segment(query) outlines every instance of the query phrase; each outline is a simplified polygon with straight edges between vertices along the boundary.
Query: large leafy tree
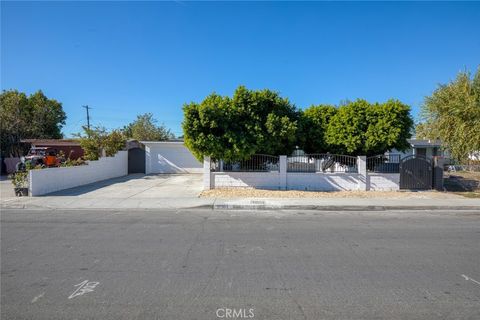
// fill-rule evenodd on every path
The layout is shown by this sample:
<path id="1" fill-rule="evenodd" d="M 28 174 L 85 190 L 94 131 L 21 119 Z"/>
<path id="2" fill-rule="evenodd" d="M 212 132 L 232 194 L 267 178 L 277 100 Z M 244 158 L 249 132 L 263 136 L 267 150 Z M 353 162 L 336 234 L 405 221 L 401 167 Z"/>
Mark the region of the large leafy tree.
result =
<path id="1" fill-rule="evenodd" d="M 124 127 L 122 131 L 127 138 L 129 138 L 141 141 L 159 141 L 175 139 L 173 133 L 163 125 L 158 125 L 156 120 L 151 113 L 146 113 L 144 114 L 138 115 L 136 120 Z"/>
<path id="2" fill-rule="evenodd" d="M 83 158 L 86 160 L 98 160 L 103 150 L 104 150 L 106 156 L 114 156 L 119 151 L 125 149 L 126 143 L 126 138 L 121 130 L 115 130 L 108 132 L 103 126 L 97 126 L 90 128 L 83 126 L 83 133 L 74 134 L 79 138 L 80 144 L 84 152 Z"/>
<path id="3" fill-rule="evenodd" d="M 416 136 L 422 138 L 441 139 L 444 146 L 449 150 L 451 155 L 456 159 L 462 161 L 468 160 L 468 156 L 473 153 L 480 151 L 480 67 L 472 78 L 470 72 L 461 72 L 457 75 L 456 79 L 447 84 L 440 85 L 431 96 L 426 97 L 422 109 L 422 123 L 416 127 Z"/>
<path id="4" fill-rule="evenodd" d="M 269 90 L 249 90 L 241 85 L 235 92 L 232 101 L 232 107 L 236 115 L 244 135 L 255 147 L 255 153 L 272 154 L 276 155 L 281 154 L 290 154 L 295 147 L 296 141 L 296 135 L 300 114 L 294 106 L 290 103 L 288 99 L 282 97 L 276 92 Z"/>
<path id="5" fill-rule="evenodd" d="M 232 98 L 213 93 L 200 103 L 192 103 L 184 105 L 184 120 L 182 124 L 185 143 L 195 156 L 199 159 L 206 155 L 217 159 L 232 160 L 245 159 L 256 153 L 277 154 L 284 154 L 289 153 L 294 149 L 299 114 L 295 107 L 285 98 L 280 97 L 278 93 L 268 90 L 249 90 L 241 85 L 235 92 Z"/>
<path id="6" fill-rule="evenodd" d="M 364 151 L 367 155 L 383 153 L 388 150 L 395 149 L 402 151 L 411 147 L 407 141 L 411 136 L 412 130 L 414 123 L 410 113 L 410 107 L 397 100 L 393 99 L 379 105 L 379 103 L 372 105 L 368 113 L 368 127 L 365 136 L 366 138 Z"/>
<path id="7" fill-rule="evenodd" d="M 232 109 L 230 97 L 223 97 L 217 94 L 213 93 L 200 103 L 194 103 L 186 104 L 183 109 L 184 113 L 184 119 L 182 124 L 185 144 L 200 161 L 206 155 L 218 159 L 222 159 L 229 160 L 247 156 L 255 153 L 255 145 L 250 137 L 245 134 L 243 125 L 240 119 L 239 110 Z"/>
<path id="8" fill-rule="evenodd" d="M 395 148 L 400 151 L 408 148 L 407 140 L 411 135 L 411 130 L 413 125 L 413 121 L 410 115 L 410 107 L 396 100 L 390 100 L 382 104 L 371 104 L 364 100 L 360 99 L 339 107 L 337 112 L 331 119 L 328 125 L 326 135 L 326 142 L 334 148 L 336 152 L 357 155 L 371 155 L 384 153 L 386 151 Z"/>
<path id="9" fill-rule="evenodd" d="M 303 146 L 303 150 L 308 153 L 321 153 L 332 152 L 333 150 L 331 145 L 326 142 L 326 132 L 329 124 L 333 116 L 336 114 L 337 110 L 334 106 L 328 105 L 312 105 L 312 106 L 304 110 L 301 118 L 300 125 L 301 129 L 299 130 L 298 139 L 300 145 Z"/>
<path id="10" fill-rule="evenodd" d="M 56 100 L 47 98 L 41 90 L 29 96 L 16 90 L 3 91 L 0 97 L 0 122 L 1 150 L 3 156 L 21 156 L 25 151 L 20 142 L 21 139 L 33 138 L 56 139 L 62 137 L 61 130 L 66 120 L 66 115 L 62 108 L 62 104 Z"/>
<path id="11" fill-rule="evenodd" d="M 65 124 L 66 116 L 61 103 L 53 99 L 49 99 L 40 91 L 37 92 L 29 96 L 28 100 L 31 111 L 32 117 L 30 137 L 33 138 L 58 139 L 62 138 L 61 128 Z"/>

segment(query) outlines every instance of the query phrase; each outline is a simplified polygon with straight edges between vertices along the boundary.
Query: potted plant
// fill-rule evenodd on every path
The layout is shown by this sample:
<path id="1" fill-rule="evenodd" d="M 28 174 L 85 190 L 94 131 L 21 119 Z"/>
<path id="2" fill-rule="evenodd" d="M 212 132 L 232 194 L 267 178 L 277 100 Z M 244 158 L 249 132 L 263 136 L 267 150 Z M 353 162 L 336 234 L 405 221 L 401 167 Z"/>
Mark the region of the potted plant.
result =
<path id="1" fill-rule="evenodd" d="M 28 196 L 28 171 L 18 171 L 11 175 L 12 180 L 12 184 L 14 185 L 15 196 Z"/>

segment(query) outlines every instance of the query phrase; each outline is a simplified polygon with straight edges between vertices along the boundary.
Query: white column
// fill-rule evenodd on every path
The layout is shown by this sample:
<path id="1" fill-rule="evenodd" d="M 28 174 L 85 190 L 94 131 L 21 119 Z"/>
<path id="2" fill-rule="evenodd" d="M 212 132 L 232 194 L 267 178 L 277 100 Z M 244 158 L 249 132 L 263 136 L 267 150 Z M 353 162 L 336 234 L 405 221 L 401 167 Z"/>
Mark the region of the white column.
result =
<path id="1" fill-rule="evenodd" d="M 358 190 L 364 191 L 368 191 L 370 188 L 369 178 L 367 172 L 366 160 L 366 156 L 358 156 L 357 159 L 357 165 L 359 176 Z"/>
<path id="2" fill-rule="evenodd" d="M 29 170 L 28 175 L 28 186 L 29 190 L 28 191 L 28 195 L 31 197 L 35 195 L 33 193 L 37 191 L 33 189 L 33 170 Z"/>
<path id="3" fill-rule="evenodd" d="M 280 185 L 279 186 L 281 190 L 286 190 L 287 186 L 287 156 L 285 155 L 281 155 L 279 158 L 279 181 Z"/>
<path id="4" fill-rule="evenodd" d="M 206 190 L 210 190 L 211 188 L 211 175 L 210 168 L 211 158 L 208 156 L 204 156 L 203 169 L 203 183 L 204 181 L 203 189 Z"/>
<path id="5" fill-rule="evenodd" d="M 152 161 L 154 161 L 151 156 L 150 147 L 146 145 L 145 146 L 145 172 L 146 174 L 150 174 L 151 172 Z"/>

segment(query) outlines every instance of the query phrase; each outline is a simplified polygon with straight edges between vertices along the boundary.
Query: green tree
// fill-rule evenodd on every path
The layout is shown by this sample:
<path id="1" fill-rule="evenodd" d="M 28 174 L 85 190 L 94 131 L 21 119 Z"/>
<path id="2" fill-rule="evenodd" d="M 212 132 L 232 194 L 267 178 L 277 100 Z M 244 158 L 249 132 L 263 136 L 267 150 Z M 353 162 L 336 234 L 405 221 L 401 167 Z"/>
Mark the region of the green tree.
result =
<path id="1" fill-rule="evenodd" d="M 480 66 L 472 79 L 470 72 L 461 72 L 457 75 L 456 79 L 447 84 L 440 85 L 431 96 L 426 97 L 422 109 L 422 123 L 417 125 L 416 132 L 417 137 L 433 139 L 440 139 L 445 147 L 450 151 L 451 156 L 460 161 L 467 161 L 469 155 L 480 150 Z"/>
<path id="2" fill-rule="evenodd" d="M 184 120 L 182 124 L 185 144 L 199 160 L 205 155 L 218 159 L 231 160 L 245 159 L 256 153 L 279 154 L 291 153 L 295 146 L 299 114 L 295 107 L 285 98 L 280 97 L 278 93 L 268 90 L 249 90 L 241 85 L 235 92 L 232 98 L 213 93 L 200 103 L 192 103 L 184 105 Z"/>
<path id="3" fill-rule="evenodd" d="M 125 149 L 126 145 L 126 138 L 122 132 L 121 130 L 113 130 L 106 136 L 103 142 L 103 147 L 107 156 L 113 156 L 119 151 Z"/>
<path id="4" fill-rule="evenodd" d="M 4 91 L 0 97 L 0 116 L 1 122 L 0 124 L 1 154 L 6 157 L 13 156 L 22 156 L 24 152 L 19 140 L 28 136 L 28 131 L 29 119 L 31 119 L 28 103 L 28 99 L 26 95 L 15 90 L 8 91 Z"/>
<path id="5" fill-rule="evenodd" d="M 183 109 L 184 113 L 184 119 L 182 124 L 185 144 L 200 161 L 204 155 L 223 160 L 237 159 L 240 157 L 247 157 L 255 152 L 254 146 L 248 137 L 244 133 L 242 125 L 239 121 L 239 112 L 231 107 L 231 99 L 213 93 L 200 103 L 194 103 L 186 104 Z"/>
<path id="6" fill-rule="evenodd" d="M 83 158 L 86 160 L 98 160 L 101 155 L 101 151 L 103 147 L 105 140 L 108 134 L 105 128 L 100 126 L 95 126 L 97 127 L 89 128 L 83 125 L 84 135 L 80 134 L 76 134 L 80 141 L 80 145 L 84 152 Z"/>
<path id="7" fill-rule="evenodd" d="M 62 107 L 61 103 L 53 99 L 48 99 L 40 90 L 27 97 L 25 93 L 18 92 L 17 90 L 3 91 L 0 97 L 0 118 L 1 124 L 0 129 L 2 156 L 20 156 L 25 152 L 24 146 L 20 144 L 20 139 L 35 138 L 56 139 L 62 137 L 61 130 L 66 120 L 66 115 Z"/>
<path id="8" fill-rule="evenodd" d="M 129 138 L 141 141 L 159 141 L 170 140 L 175 138 L 172 132 L 163 125 L 157 125 L 157 120 L 153 118 L 153 113 L 144 113 L 146 114 L 138 115 L 136 120 L 124 127 L 122 131 L 127 138 Z"/>
<path id="9" fill-rule="evenodd" d="M 312 105 L 312 106 L 304 110 L 301 117 L 300 125 L 301 129 L 299 130 L 298 139 L 299 146 L 307 153 L 319 153 L 334 152 L 333 148 L 326 140 L 326 132 L 329 124 L 332 118 L 337 112 L 337 108 L 330 105 Z"/>
<path id="10" fill-rule="evenodd" d="M 37 91 L 37 92 L 29 96 L 28 101 L 32 113 L 30 138 L 59 139 L 63 137 L 61 130 L 66 120 L 66 116 L 61 103 L 53 99 L 49 99 L 44 95 L 42 91 Z"/>
<path id="11" fill-rule="evenodd" d="M 101 155 L 103 149 L 105 152 L 106 156 L 114 156 L 119 151 L 124 149 L 126 145 L 126 139 L 123 133 L 119 130 L 114 130 L 109 133 L 103 126 L 97 126 L 89 129 L 88 127 L 83 126 L 84 134 L 74 134 L 79 138 L 81 146 L 84 152 L 83 158 L 86 160 L 98 160 Z"/>
<path id="12" fill-rule="evenodd" d="M 300 114 L 295 107 L 286 98 L 282 98 L 278 93 L 270 90 L 249 90 L 243 86 L 239 86 L 236 90 L 233 96 L 232 103 L 232 107 L 237 116 L 236 121 L 243 135 L 248 139 L 249 143 L 255 146 L 255 153 L 272 154 L 276 155 L 281 154 L 290 154 L 295 147 L 299 118 Z"/>
<path id="13" fill-rule="evenodd" d="M 368 155 L 381 154 L 390 149 L 405 150 L 408 146 L 407 140 L 411 135 L 411 130 L 413 126 L 413 121 L 410 115 L 410 107 L 396 100 L 390 100 L 382 104 L 371 104 L 364 100 L 360 99 L 339 107 L 337 112 L 331 119 L 328 125 L 326 136 L 326 142 L 332 146 L 339 153 L 344 153 L 356 155 Z"/>
<path id="14" fill-rule="evenodd" d="M 414 123 L 410 113 L 411 108 L 397 100 L 391 99 L 384 103 L 372 105 L 369 114 L 369 125 L 366 132 L 365 151 L 366 155 L 377 154 L 381 154 L 388 150 L 395 149 L 402 151 L 411 147 L 407 141 L 411 136 Z"/>
<path id="15" fill-rule="evenodd" d="M 329 123 L 326 132 L 326 141 L 329 145 L 334 146 L 337 153 L 360 154 L 365 154 L 365 134 L 368 128 L 367 117 L 368 108 L 371 106 L 367 101 L 359 99 L 338 108 L 338 110 Z"/>

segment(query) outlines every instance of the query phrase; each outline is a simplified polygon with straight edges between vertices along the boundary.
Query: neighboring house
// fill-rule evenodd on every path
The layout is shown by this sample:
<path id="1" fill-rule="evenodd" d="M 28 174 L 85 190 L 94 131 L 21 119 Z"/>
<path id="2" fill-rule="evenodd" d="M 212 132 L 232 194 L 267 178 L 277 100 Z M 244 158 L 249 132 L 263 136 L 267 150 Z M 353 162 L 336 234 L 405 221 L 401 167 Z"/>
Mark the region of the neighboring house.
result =
<path id="1" fill-rule="evenodd" d="M 407 139 L 408 143 L 410 144 L 411 148 L 401 152 L 395 149 L 391 150 L 388 154 L 400 154 L 400 157 L 403 158 L 413 155 L 418 155 L 427 157 L 440 156 L 447 158 L 450 156 L 448 150 L 444 150 L 442 147 L 442 144 L 440 140 L 413 139 Z"/>
<path id="2" fill-rule="evenodd" d="M 20 141 L 23 143 L 30 144 L 31 147 L 45 147 L 54 149 L 58 152 L 62 151 L 66 157 L 74 160 L 79 158 L 83 156 L 84 152 L 80 145 L 79 140 L 69 139 L 25 139 Z"/>

